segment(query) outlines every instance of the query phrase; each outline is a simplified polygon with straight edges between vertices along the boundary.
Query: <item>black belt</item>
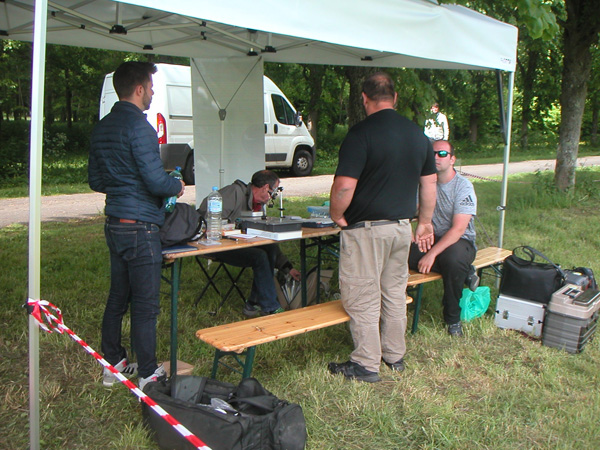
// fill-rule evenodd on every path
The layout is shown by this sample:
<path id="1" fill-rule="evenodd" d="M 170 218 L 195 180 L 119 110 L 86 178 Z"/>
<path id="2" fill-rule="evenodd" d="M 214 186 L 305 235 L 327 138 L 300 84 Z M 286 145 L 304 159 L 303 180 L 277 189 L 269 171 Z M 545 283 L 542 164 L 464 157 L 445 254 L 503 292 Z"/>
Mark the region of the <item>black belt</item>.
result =
<path id="1" fill-rule="evenodd" d="M 363 228 L 367 226 L 367 224 L 370 224 L 370 226 L 379 226 L 386 225 L 397 224 L 403 219 L 399 219 L 397 220 L 392 220 L 370 221 L 362 221 L 342 228 L 342 230 L 350 230 L 354 229 Z"/>

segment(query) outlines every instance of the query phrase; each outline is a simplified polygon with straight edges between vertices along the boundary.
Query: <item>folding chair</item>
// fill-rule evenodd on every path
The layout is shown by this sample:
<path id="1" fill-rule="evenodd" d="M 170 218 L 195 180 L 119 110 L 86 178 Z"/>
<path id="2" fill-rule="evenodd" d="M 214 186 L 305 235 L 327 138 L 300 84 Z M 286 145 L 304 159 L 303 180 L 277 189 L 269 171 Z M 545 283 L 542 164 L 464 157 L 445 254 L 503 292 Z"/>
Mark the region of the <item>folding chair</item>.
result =
<path id="1" fill-rule="evenodd" d="M 242 290 L 238 284 L 246 268 L 247 267 L 240 267 L 238 273 L 234 276 L 228 268 L 226 264 L 217 259 L 202 257 L 196 254 L 195 259 L 205 276 L 207 281 L 197 298 L 195 302 L 196 307 L 208 289 L 212 287 L 221 298 L 221 300 L 215 311 L 208 312 L 211 315 L 216 315 L 234 290 L 236 290 L 243 303 L 246 299 L 246 298 Z M 230 282 L 230 285 L 224 295 L 216 284 L 216 278 L 221 270 L 225 273 Z M 203 263 L 203 259 L 216 263 L 217 267 L 211 272 L 210 268 Z"/>

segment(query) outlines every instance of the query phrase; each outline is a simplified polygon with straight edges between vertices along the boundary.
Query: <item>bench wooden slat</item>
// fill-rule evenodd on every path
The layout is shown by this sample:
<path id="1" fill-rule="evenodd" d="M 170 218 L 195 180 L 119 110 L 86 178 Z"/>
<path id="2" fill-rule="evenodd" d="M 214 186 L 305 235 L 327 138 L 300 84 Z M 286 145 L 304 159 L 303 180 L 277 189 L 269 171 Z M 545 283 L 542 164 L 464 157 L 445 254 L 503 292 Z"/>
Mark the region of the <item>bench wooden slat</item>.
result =
<path id="1" fill-rule="evenodd" d="M 245 348 L 329 326 L 349 321 L 349 317 L 344 310 L 339 299 L 338 300 L 281 313 L 218 326 L 198 331 L 196 337 L 223 351 L 242 353 Z"/>
<path id="2" fill-rule="evenodd" d="M 481 269 L 496 264 L 500 263 L 513 252 L 512 251 L 496 247 L 488 247 L 478 251 L 475 259 L 473 262 L 473 266 L 477 269 Z M 426 274 L 423 274 L 413 270 L 410 270 L 409 278 L 407 284 L 410 287 L 437 280 L 442 278 L 440 274 L 435 272 L 431 272 Z"/>
<path id="3" fill-rule="evenodd" d="M 346 322 L 350 320 L 342 305 L 340 299 L 273 315 L 260 317 L 233 323 L 225 324 L 197 331 L 196 336 L 203 341 L 222 351 L 240 353 L 246 348 L 319 329 Z M 407 296 L 407 304 L 412 302 L 412 298 Z"/>
<path id="4" fill-rule="evenodd" d="M 475 259 L 473 263 L 476 269 L 479 269 L 503 262 L 506 258 L 512 254 L 512 251 L 496 247 L 488 247 L 478 251 Z"/>

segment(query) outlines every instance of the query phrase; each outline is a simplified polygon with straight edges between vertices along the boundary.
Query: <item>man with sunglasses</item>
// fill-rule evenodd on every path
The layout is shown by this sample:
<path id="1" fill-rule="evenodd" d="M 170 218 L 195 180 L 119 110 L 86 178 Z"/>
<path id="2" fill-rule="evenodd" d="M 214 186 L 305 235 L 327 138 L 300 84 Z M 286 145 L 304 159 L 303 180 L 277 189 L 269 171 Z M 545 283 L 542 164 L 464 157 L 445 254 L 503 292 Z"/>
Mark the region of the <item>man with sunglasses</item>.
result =
<path id="1" fill-rule="evenodd" d="M 252 267 L 254 276 L 251 293 L 242 311 L 245 316 L 252 317 L 277 313 L 283 311 L 277 297 L 274 279 L 274 268 L 292 276 L 295 280 L 300 280 L 301 275 L 281 251 L 277 243 L 268 245 L 225 252 L 220 252 L 214 255 L 216 260 L 238 267 Z M 280 181 L 279 177 L 273 172 L 268 170 L 261 170 L 254 174 L 249 185 L 239 180 L 219 190 L 223 200 L 222 218 L 232 223 L 245 212 L 257 211 L 264 211 L 265 206 L 277 191 Z M 207 196 L 202 202 L 199 211 L 204 217 L 207 212 Z"/>
<path id="2" fill-rule="evenodd" d="M 404 371 L 406 316 L 406 288 L 408 277 L 408 256 L 411 240 L 411 220 L 415 215 L 418 195 L 420 200 L 419 221 L 416 231 L 417 240 L 426 251 L 433 242 L 433 228 L 431 222 L 435 200 L 436 172 L 431 144 L 418 125 L 395 112 L 397 97 L 392 79 L 387 74 L 381 72 L 371 75 L 363 84 L 362 99 L 367 118 L 351 128 L 340 148 L 339 161 L 331 191 L 330 217 L 341 227 L 339 276 L 343 307 L 350 317 L 350 329 L 355 347 L 348 361 L 341 363 L 330 362 L 328 368 L 332 374 L 342 374 L 345 378 L 368 382 L 377 382 L 381 380 L 378 374 L 382 361 L 393 371 Z"/>
<path id="3" fill-rule="evenodd" d="M 432 270 L 442 275 L 444 290 L 442 301 L 444 318 L 451 336 L 458 337 L 463 336 L 460 318 L 461 309 L 459 303 L 465 282 L 473 291 L 478 286 L 479 279 L 472 265 L 476 253 L 474 219 L 477 209 L 477 199 L 472 183 L 455 171 L 454 166 L 456 160 L 454 148 L 448 141 L 438 140 L 433 143 L 437 173 L 437 199 L 433 216 L 434 236 L 434 245 L 426 252 L 421 251 L 416 243 L 412 243 L 409 260 L 410 268 L 426 274 Z"/>

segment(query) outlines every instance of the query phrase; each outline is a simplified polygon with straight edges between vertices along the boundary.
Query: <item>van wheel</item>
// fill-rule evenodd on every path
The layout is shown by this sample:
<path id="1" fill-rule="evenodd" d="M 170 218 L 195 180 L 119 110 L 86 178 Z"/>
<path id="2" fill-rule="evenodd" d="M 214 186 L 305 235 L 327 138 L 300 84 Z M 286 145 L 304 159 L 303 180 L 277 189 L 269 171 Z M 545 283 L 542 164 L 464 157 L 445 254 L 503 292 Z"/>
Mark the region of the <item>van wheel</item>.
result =
<path id="1" fill-rule="evenodd" d="M 292 173 L 296 176 L 306 176 L 310 175 L 313 166 L 313 162 L 311 154 L 306 150 L 299 150 L 295 153 L 292 165 Z"/>
<path id="2" fill-rule="evenodd" d="M 185 166 L 182 174 L 184 183 L 187 185 L 195 185 L 194 165 L 193 150 L 192 153 L 187 157 Z"/>

